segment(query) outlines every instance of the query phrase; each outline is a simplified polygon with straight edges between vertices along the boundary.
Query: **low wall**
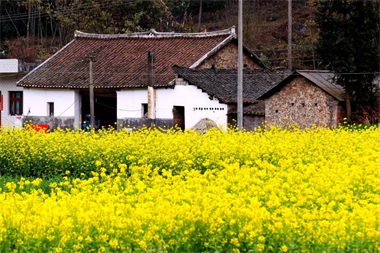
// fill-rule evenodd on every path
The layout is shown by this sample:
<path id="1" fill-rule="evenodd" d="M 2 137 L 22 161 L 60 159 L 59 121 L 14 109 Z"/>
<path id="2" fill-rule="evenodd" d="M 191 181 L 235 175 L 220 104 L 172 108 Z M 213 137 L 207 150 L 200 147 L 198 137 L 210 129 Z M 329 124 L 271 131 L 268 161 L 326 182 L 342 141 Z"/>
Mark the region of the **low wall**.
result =
<path id="1" fill-rule="evenodd" d="M 45 124 L 49 125 L 50 132 L 55 130 L 59 127 L 62 129 L 69 129 L 74 130 L 74 117 L 70 117 L 66 116 L 66 117 L 40 116 L 28 116 L 23 119 L 23 123 L 26 124 Z"/>
<path id="2" fill-rule="evenodd" d="M 173 119 L 154 119 L 154 120 L 146 118 L 123 118 L 117 120 L 117 129 L 119 130 L 125 128 L 134 128 L 138 129 L 144 127 L 144 126 L 149 127 L 153 124 L 157 127 L 165 128 L 168 129 L 172 127 L 173 127 Z"/>

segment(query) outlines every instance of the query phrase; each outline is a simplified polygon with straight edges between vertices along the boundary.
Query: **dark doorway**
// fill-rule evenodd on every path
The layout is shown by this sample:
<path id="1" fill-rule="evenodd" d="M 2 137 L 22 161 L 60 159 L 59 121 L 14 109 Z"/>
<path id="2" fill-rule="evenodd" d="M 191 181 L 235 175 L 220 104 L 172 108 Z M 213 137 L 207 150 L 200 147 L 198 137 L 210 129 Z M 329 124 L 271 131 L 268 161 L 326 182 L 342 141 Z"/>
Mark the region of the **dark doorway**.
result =
<path id="1" fill-rule="evenodd" d="M 173 109 L 173 125 L 176 126 L 182 130 L 185 130 L 185 110 L 184 106 L 174 106 Z"/>
<path id="2" fill-rule="evenodd" d="M 112 91 L 103 92 L 95 92 L 94 96 L 95 124 L 96 129 L 112 127 L 116 128 L 117 116 L 117 106 L 116 91 L 112 92 Z M 90 114 L 90 102 L 89 95 L 87 91 L 82 91 L 82 122 L 87 122 L 81 125 L 84 127 L 89 126 Z"/>
<path id="3" fill-rule="evenodd" d="M 235 128 L 237 127 L 237 114 L 228 114 L 227 117 L 227 123 L 228 127 Z"/>

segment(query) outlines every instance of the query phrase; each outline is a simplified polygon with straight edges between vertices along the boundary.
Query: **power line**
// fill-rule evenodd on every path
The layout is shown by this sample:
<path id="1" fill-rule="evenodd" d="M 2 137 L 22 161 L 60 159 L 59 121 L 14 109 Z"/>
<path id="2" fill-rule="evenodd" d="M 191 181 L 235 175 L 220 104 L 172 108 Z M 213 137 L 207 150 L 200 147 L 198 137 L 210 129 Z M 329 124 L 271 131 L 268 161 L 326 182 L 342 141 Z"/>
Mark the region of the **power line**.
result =
<path id="1" fill-rule="evenodd" d="M 89 4 L 89 3 L 83 6 L 81 6 L 77 8 L 73 8 L 67 7 L 69 8 L 64 10 L 62 9 L 56 9 L 52 11 L 52 13 L 55 11 L 62 11 L 64 15 L 65 14 L 71 14 L 84 11 L 85 10 L 93 10 L 98 8 L 103 9 L 110 8 L 122 5 L 128 5 L 138 1 L 149 1 L 147 0 L 123 0 L 120 2 L 115 2 L 112 0 L 104 0 L 104 1 L 96 6 Z M 29 13 L 25 12 L 27 13 L 23 13 L 11 15 L 0 17 L 0 23 L 5 22 L 23 20 L 25 20 L 29 18 Z M 49 17 L 53 16 L 55 14 L 46 13 L 46 11 L 42 10 L 38 11 L 35 11 L 30 13 L 30 18 Z"/>
<path id="2" fill-rule="evenodd" d="M 105 7 L 109 6 L 111 7 L 119 5 L 128 4 L 139 0 L 123 0 L 120 2 L 114 2 L 114 0 L 103 0 L 102 3 L 98 3 L 98 6 L 93 6 L 95 5 L 88 3 L 84 3 L 83 5 L 76 7 L 78 8 L 73 8 L 72 5 L 67 5 L 65 10 L 64 7 L 51 10 L 51 12 L 58 11 L 64 11 L 68 13 L 78 11 L 89 9 L 91 9 L 101 7 Z M 25 12 L 26 13 L 21 13 L 10 15 L 9 14 L 10 18 L 23 18 L 28 17 L 29 13 Z M 30 12 L 31 15 L 40 15 L 42 11 L 46 13 L 43 15 L 50 15 L 44 10 L 40 10 L 36 11 Z M 3 17 L 0 19 L 9 19 L 9 17 Z M 110 5 L 108 4 L 113 3 Z"/>

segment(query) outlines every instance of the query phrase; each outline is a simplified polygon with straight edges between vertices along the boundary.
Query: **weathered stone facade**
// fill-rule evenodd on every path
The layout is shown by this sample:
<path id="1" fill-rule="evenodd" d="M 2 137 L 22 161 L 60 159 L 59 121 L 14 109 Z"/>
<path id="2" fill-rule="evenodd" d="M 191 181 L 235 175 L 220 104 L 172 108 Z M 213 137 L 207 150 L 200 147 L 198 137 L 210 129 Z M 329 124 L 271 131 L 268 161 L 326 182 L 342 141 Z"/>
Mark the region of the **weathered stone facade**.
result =
<path id="1" fill-rule="evenodd" d="M 163 118 L 158 119 L 138 118 L 125 118 L 121 119 L 117 119 L 117 130 L 120 130 L 124 128 L 130 129 L 132 130 L 134 126 L 135 129 L 139 129 L 145 126 L 145 127 L 149 127 L 153 125 L 158 128 L 168 129 L 173 127 L 174 123 L 173 119 L 161 119 Z"/>
<path id="2" fill-rule="evenodd" d="M 278 125 L 283 126 L 290 125 L 295 121 L 301 128 L 312 127 L 314 123 L 318 126 L 336 126 L 343 121 L 344 111 L 342 106 L 337 99 L 332 96 L 305 78 L 303 77 L 296 77 L 282 88 L 281 90 L 265 100 L 265 118 L 268 124 L 273 125 Z"/>
<path id="3" fill-rule="evenodd" d="M 230 43 L 224 47 L 215 54 L 209 58 L 204 61 L 198 68 L 199 69 L 208 69 L 212 67 L 214 65 L 215 68 L 224 69 L 237 69 L 238 67 L 238 58 L 237 60 L 238 52 L 238 46 L 233 43 Z M 262 69 L 259 65 L 254 62 L 252 58 L 251 58 L 246 54 L 243 53 L 243 64 L 245 68 L 256 69 Z"/>

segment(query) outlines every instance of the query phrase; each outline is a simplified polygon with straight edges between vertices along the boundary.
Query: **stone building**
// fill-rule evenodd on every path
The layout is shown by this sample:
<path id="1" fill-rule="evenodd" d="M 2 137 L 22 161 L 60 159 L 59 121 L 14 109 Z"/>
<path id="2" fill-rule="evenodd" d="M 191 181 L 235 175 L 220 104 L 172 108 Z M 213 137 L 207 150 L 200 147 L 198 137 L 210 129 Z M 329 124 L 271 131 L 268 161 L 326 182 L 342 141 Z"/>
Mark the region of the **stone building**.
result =
<path id="1" fill-rule="evenodd" d="M 268 124 L 285 126 L 296 122 L 302 128 L 312 127 L 314 124 L 318 126 L 336 126 L 340 123 L 342 123 L 345 116 L 344 101 L 344 89 L 333 81 L 334 73 L 327 71 L 298 70 L 293 73 L 260 97 L 258 98 L 265 101 L 265 118 Z"/>

